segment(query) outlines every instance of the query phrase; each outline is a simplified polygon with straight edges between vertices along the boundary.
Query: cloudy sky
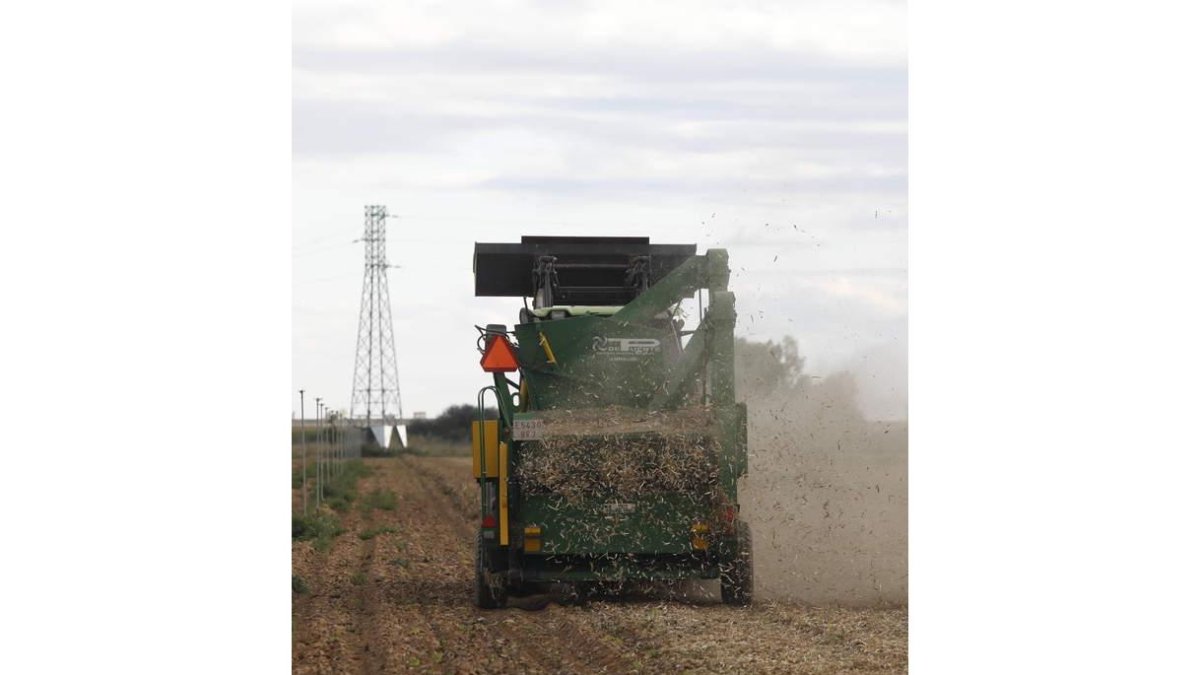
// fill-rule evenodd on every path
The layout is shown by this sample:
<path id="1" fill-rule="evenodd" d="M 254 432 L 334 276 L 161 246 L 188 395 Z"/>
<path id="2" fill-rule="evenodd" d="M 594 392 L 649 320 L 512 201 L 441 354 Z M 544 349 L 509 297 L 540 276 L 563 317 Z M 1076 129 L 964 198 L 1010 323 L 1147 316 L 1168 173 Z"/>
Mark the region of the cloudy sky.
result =
<path id="1" fill-rule="evenodd" d="M 471 401 L 488 379 L 479 371 L 473 324 L 515 322 L 519 300 L 473 298 L 472 249 L 475 241 L 517 241 L 521 235 L 649 235 L 654 242 L 729 248 L 739 312 L 738 334 L 758 341 L 794 335 L 814 374 L 850 369 L 859 376 L 863 407 L 876 418 L 905 415 L 907 379 L 907 88 L 905 4 L 887 1 L 723 3 L 698 2 L 418 2 L 364 4 L 297 1 L 293 17 L 293 383 L 343 409 L 349 404 L 362 270 L 362 206 L 381 203 L 399 217 L 389 222 L 390 283 L 404 412 L 436 413 L 448 405 Z"/>

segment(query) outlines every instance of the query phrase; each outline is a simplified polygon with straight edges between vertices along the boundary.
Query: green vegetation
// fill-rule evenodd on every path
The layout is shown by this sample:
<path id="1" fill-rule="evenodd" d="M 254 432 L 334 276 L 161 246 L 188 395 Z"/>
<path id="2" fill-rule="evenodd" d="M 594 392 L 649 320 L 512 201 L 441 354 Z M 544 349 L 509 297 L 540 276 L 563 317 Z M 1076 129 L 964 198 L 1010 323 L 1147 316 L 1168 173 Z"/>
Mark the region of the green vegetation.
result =
<path id="1" fill-rule="evenodd" d="M 295 594 L 306 594 L 310 591 L 304 580 L 300 576 L 293 574 L 292 577 L 292 589 Z"/>
<path id="2" fill-rule="evenodd" d="M 750 341 L 740 337 L 736 338 L 734 357 L 737 391 L 742 392 L 753 391 L 760 394 L 766 394 L 782 391 L 792 394 L 802 394 L 813 384 L 813 378 L 804 372 L 806 359 L 799 355 L 797 342 L 790 336 L 785 336 L 779 344 L 769 341 L 765 343 Z"/>
<path id="3" fill-rule="evenodd" d="M 359 533 L 359 538 L 364 541 L 372 539 L 379 534 L 392 533 L 396 533 L 397 529 L 387 526 L 380 526 L 367 529 Z"/>
<path id="4" fill-rule="evenodd" d="M 375 509 L 379 509 L 389 511 L 393 511 L 397 508 L 398 498 L 395 492 L 385 489 L 376 489 L 366 495 L 363 501 L 364 510 Z"/>
<path id="5" fill-rule="evenodd" d="M 345 512 L 357 497 L 357 483 L 360 478 L 370 474 L 370 468 L 358 460 L 352 460 L 342 463 L 340 472 L 330 477 L 328 481 L 323 484 L 321 489 L 322 501 L 336 511 Z M 314 484 L 314 481 L 310 480 L 310 484 Z"/>
<path id="6" fill-rule="evenodd" d="M 304 483 L 305 469 L 305 465 L 298 460 L 293 461 L 292 489 L 301 489 Z M 307 464 L 307 477 L 310 484 L 314 484 L 317 464 L 315 460 L 310 459 Z"/>
<path id="7" fill-rule="evenodd" d="M 352 575 L 350 579 L 351 583 L 356 586 L 360 586 L 366 583 L 367 578 L 365 572 L 359 570 Z"/>
<path id="8" fill-rule="evenodd" d="M 823 377 L 812 376 L 804 372 L 805 359 L 799 355 L 796 340 L 785 336 L 779 344 L 771 341 L 760 343 L 737 338 L 735 345 L 736 389 L 745 400 L 754 402 L 753 407 L 773 410 L 773 420 L 788 419 L 782 414 L 786 407 L 793 419 L 806 420 L 809 430 L 813 427 L 861 428 L 867 425 L 857 402 L 857 386 L 853 375 L 847 371 L 839 371 Z"/>
<path id="9" fill-rule="evenodd" d="M 415 439 L 420 438 L 432 441 L 436 439 L 452 445 L 460 445 L 469 448 L 471 422 L 478 419 L 478 409 L 475 405 L 463 404 L 449 407 L 435 419 L 413 420 L 407 426 L 411 445 L 417 445 Z M 486 419 L 497 419 L 496 408 L 485 408 L 484 413 Z"/>
<path id="10" fill-rule="evenodd" d="M 316 549 L 320 551 L 328 550 L 334 538 L 344 532 L 336 515 L 326 512 L 317 512 L 307 516 L 299 515 L 293 515 L 292 524 L 292 535 L 294 541 L 303 541 L 312 540 Z"/>
<path id="11" fill-rule="evenodd" d="M 314 548 L 320 551 L 328 551 L 333 539 L 345 531 L 341 526 L 338 515 L 322 508 L 313 510 L 310 515 L 293 514 L 292 525 L 292 536 L 294 541 L 313 541 Z M 337 512 L 344 512 L 357 498 L 357 483 L 360 478 L 370 474 L 370 469 L 358 460 L 343 462 L 339 472 L 329 478 L 320 491 L 322 498 L 322 507 L 327 506 Z M 310 506 L 315 506 L 317 494 L 317 482 L 315 478 L 315 467 L 309 467 L 309 484 L 313 492 L 309 500 Z M 297 485 L 301 470 L 296 466 L 293 475 L 293 484 Z"/>

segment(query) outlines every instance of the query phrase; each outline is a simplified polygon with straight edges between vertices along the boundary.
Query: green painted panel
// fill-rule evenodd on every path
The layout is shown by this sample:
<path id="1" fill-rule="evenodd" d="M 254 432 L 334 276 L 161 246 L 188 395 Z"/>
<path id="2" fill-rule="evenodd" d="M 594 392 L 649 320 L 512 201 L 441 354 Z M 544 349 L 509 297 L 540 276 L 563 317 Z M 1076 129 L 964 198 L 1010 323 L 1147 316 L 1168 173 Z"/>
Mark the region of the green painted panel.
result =
<path id="1" fill-rule="evenodd" d="M 666 320 L 648 324 L 632 324 L 605 317 L 582 316 L 517 325 L 518 353 L 524 376 L 528 381 L 533 407 L 537 409 L 608 406 L 646 407 L 666 379 L 669 365 L 679 358 L 680 350 L 678 339 Z M 550 363 L 541 342 L 543 336 L 549 345 L 557 363 Z"/>
<path id="2" fill-rule="evenodd" d="M 599 500 L 573 504 L 554 496 L 524 496 L 521 511 L 522 525 L 536 524 L 542 527 L 543 554 L 657 553 L 662 554 L 692 552 L 691 527 L 698 520 L 711 517 L 712 507 L 706 502 L 687 495 L 666 494 L 630 499 Z"/>

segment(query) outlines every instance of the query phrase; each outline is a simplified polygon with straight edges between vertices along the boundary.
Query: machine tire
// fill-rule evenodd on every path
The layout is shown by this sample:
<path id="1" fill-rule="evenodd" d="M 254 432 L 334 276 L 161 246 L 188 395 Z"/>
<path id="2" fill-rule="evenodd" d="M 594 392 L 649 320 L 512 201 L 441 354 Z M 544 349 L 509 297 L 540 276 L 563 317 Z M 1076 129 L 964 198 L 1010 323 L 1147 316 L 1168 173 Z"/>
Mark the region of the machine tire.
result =
<path id="1" fill-rule="evenodd" d="M 722 566 L 722 571 L 720 579 L 721 595 L 723 603 L 735 606 L 745 606 L 751 604 L 753 592 L 753 567 L 752 540 L 749 526 L 744 521 L 738 521 L 736 526 L 737 532 L 737 548 L 732 559 Z"/>
<path id="2" fill-rule="evenodd" d="M 507 592 L 503 585 L 494 583 L 486 567 L 484 557 L 484 545 L 482 533 L 478 533 L 476 540 L 476 606 L 481 609 L 494 609 L 504 607 L 507 601 Z"/>

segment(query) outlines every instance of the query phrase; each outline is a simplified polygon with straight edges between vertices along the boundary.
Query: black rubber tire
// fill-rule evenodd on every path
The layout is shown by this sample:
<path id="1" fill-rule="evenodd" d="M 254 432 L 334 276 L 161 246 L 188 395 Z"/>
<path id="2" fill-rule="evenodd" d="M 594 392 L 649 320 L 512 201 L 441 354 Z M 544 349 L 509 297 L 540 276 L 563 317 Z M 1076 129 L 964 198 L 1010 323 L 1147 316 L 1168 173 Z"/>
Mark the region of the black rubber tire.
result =
<path id="1" fill-rule="evenodd" d="M 753 571 L 752 539 L 749 526 L 744 521 L 738 521 L 736 526 L 737 530 L 737 548 L 732 559 L 723 565 L 720 580 L 721 594 L 723 603 L 735 606 L 748 606 L 752 601 L 754 580 Z"/>
<path id="2" fill-rule="evenodd" d="M 594 594 L 591 584 L 584 582 L 577 582 L 569 585 L 569 589 L 564 595 L 564 603 L 573 606 L 586 606 L 591 595 Z"/>
<path id="3" fill-rule="evenodd" d="M 484 544 L 481 532 L 476 537 L 476 606 L 481 609 L 494 609 L 504 607 L 507 601 L 507 592 L 503 585 L 492 583 L 491 575 L 486 569 L 484 558 Z"/>

